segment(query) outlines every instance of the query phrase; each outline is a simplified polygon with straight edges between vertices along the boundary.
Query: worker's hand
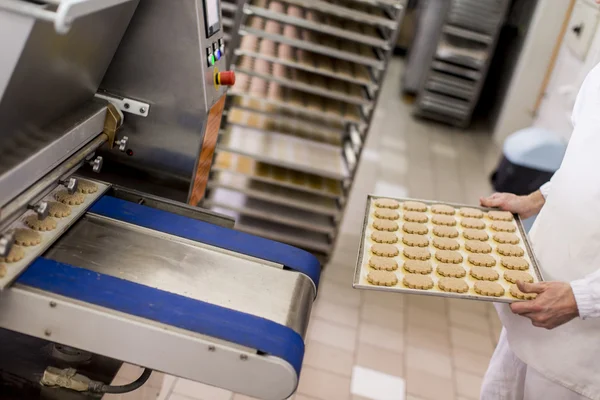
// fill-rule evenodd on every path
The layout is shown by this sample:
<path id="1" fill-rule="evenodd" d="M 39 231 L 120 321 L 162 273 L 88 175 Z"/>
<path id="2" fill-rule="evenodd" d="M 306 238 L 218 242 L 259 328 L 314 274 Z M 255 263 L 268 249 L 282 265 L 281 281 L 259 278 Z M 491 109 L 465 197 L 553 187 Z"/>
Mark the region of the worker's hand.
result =
<path id="1" fill-rule="evenodd" d="M 570 284 L 563 282 L 549 282 L 531 283 L 517 282 L 519 289 L 525 293 L 538 293 L 536 299 L 528 301 L 512 303 L 510 306 L 513 313 L 529 318 L 534 326 L 548 329 L 552 329 L 568 322 L 579 315 L 577 304 Z"/>
<path id="2" fill-rule="evenodd" d="M 509 193 L 495 193 L 488 197 L 484 197 L 480 198 L 481 205 L 485 207 L 496 208 L 518 214 L 525 219 L 537 214 L 541 209 L 545 201 L 543 196 L 540 191 L 538 191 L 526 196 L 519 196 Z"/>

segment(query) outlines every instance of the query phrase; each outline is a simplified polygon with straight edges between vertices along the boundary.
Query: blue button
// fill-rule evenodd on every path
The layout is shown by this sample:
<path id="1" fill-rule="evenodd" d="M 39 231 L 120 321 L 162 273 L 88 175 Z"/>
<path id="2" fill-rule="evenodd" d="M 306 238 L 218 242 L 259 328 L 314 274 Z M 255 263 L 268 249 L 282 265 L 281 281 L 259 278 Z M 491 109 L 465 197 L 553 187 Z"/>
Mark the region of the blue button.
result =
<path id="1" fill-rule="evenodd" d="M 216 60 L 220 60 L 221 56 L 221 52 L 220 50 L 216 50 L 215 54 Z"/>

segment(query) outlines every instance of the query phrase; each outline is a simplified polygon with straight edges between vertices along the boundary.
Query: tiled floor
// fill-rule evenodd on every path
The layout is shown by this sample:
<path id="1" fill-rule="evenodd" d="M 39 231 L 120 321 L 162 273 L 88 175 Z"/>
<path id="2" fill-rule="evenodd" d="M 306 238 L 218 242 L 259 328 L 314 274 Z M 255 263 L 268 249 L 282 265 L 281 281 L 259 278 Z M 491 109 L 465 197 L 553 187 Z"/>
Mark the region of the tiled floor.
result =
<path id="1" fill-rule="evenodd" d="M 375 120 L 357 176 L 335 255 L 323 274 L 323 281 L 309 328 L 303 371 L 295 400 L 366 400 L 378 396 L 376 400 L 416 400 L 477 399 L 482 378 L 499 333 L 500 324 L 491 304 L 426 297 L 355 291 L 351 285 L 366 194 L 371 193 L 413 197 L 475 204 L 480 196 L 491 191 L 487 182 L 488 174 L 497 159 L 498 153 L 484 133 L 461 131 L 412 119 L 409 108 L 398 96 L 402 63 L 396 60 L 391 65 Z M 185 380 L 165 377 L 161 387 L 159 374 L 144 392 L 122 397 L 127 399 L 212 400 L 250 400 L 246 397 Z M 136 374 L 134 368 L 127 367 L 118 379 L 127 379 Z M 369 386 L 389 389 L 369 392 Z M 351 387 L 364 396 L 351 395 Z"/>

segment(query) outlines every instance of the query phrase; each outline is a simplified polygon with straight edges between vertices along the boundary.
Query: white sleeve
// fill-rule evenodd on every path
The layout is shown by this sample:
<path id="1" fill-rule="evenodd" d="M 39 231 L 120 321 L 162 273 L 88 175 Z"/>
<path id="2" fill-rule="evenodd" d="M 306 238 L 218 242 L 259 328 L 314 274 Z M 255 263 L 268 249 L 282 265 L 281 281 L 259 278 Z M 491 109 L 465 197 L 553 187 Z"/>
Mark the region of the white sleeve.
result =
<path id="1" fill-rule="evenodd" d="M 595 318 L 600 317 L 600 269 L 582 279 L 576 280 L 571 282 L 571 286 L 576 300 L 580 318 L 584 319 L 589 318 Z"/>
<path id="2" fill-rule="evenodd" d="M 539 189 L 545 200 L 547 198 L 550 191 L 552 182 L 551 183 L 551 180 L 541 186 L 540 189 Z"/>

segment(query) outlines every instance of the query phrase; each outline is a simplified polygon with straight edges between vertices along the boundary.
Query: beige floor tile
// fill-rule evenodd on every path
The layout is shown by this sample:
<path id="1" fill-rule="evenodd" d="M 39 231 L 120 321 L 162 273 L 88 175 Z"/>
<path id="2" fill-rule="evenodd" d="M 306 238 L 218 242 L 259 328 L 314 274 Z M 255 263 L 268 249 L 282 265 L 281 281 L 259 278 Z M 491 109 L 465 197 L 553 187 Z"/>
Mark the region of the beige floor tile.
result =
<path id="1" fill-rule="evenodd" d="M 352 368 L 354 364 L 354 353 L 326 345 L 313 340 L 307 344 L 304 360 L 304 365 L 318 369 L 346 376 L 350 377 L 352 373 Z"/>
<path id="2" fill-rule="evenodd" d="M 455 376 L 457 393 L 462 396 L 472 399 L 478 399 L 480 395 L 481 386 L 483 377 L 460 371 L 456 371 Z"/>
<path id="3" fill-rule="evenodd" d="M 308 367 L 304 367 L 302 371 L 298 388 L 298 393 L 306 395 L 321 400 L 348 400 L 350 396 L 350 385 L 351 381 L 349 377 L 344 377 Z"/>
<path id="4" fill-rule="evenodd" d="M 175 377 L 170 375 L 165 375 L 164 378 L 157 400 L 166 400 L 171 393 L 174 386 L 178 378 Z"/>
<path id="5" fill-rule="evenodd" d="M 356 365 L 384 373 L 392 376 L 403 377 L 404 371 L 404 359 L 403 354 L 391 351 L 390 350 L 364 343 L 359 343 L 357 348 L 356 361 Z"/>
<path id="6" fill-rule="evenodd" d="M 315 304 L 313 311 L 313 316 L 324 320 L 355 328 L 358 326 L 359 320 L 359 307 L 351 307 L 337 304 L 326 300 L 320 299 Z"/>
<path id="7" fill-rule="evenodd" d="M 356 345 L 356 329 L 342 326 L 338 324 L 334 324 L 324 320 L 318 319 L 313 319 L 310 324 L 309 328 L 308 337 L 309 341 L 315 340 L 323 344 L 351 352 L 354 352 Z"/>
<path id="8" fill-rule="evenodd" d="M 442 331 L 433 329 L 426 328 L 416 325 L 408 325 L 406 331 L 406 344 L 409 345 L 431 350 L 449 356 L 451 347 L 449 333 L 448 329 Z"/>
<path id="9" fill-rule="evenodd" d="M 385 328 L 402 332 L 404 328 L 404 315 L 401 311 L 370 304 L 363 304 L 360 316 L 361 320 L 385 327 Z"/>
<path id="10" fill-rule="evenodd" d="M 490 357 L 488 356 L 475 353 L 466 349 L 455 347 L 452 351 L 453 362 L 456 369 L 468 372 L 479 376 L 483 376 L 487 369 L 489 363 Z"/>
<path id="11" fill-rule="evenodd" d="M 492 338 L 494 345 L 496 345 L 498 344 L 502 328 L 501 327 L 497 328 L 492 327 L 491 329 L 492 331 Z"/>
<path id="12" fill-rule="evenodd" d="M 180 379 L 174 384 L 173 393 L 190 397 L 197 399 L 208 400 L 230 400 L 232 396 L 231 392 L 223 389 L 184 379 Z"/>
<path id="13" fill-rule="evenodd" d="M 490 334 L 490 323 L 487 315 L 478 314 L 467 311 L 465 311 L 451 307 L 448 314 L 450 321 L 451 325 L 483 333 L 484 334 Z"/>
<path id="14" fill-rule="evenodd" d="M 362 396 L 352 395 L 351 398 L 351 400 L 373 400 Z"/>
<path id="15" fill-rule="evenodd" d="M 404 336 L 402 332 L 400 332 L 384 328 L 380 326 L 364 322 L 359 326 L 359 342 L 401 353 L 404 348 Z"/>
<path id="16" fill-rule="evenodd" d="M 409 394 L 408 396 L 407 394 L 406 400 L 424 400 L 423 398 L 415 396 Z"/>
<path id="17" fill-rule="evenodd" d="M 354 274 L 354 268 L 346 267 L 345 269 L 337 264 L 333 265 L 328 265 L 321 275 L 322 281 L 329 282 L 340 285 L 345 286 L 352 286 Z"/>
<path id="18" fill-rule="evenodd" d="M 457 299 L 445 299 L 450 309 L 456 309 L 468 312 L 475 314 L 483 315 L 487 315 L 487 310 L 488 310 L 486 302 L 469 300 Z"/>
<path id="19" fill-rule="evenodd" d="M 362 292 L 363 298 L 363 303 L 368 305 L 372 305 L 379 306 L 391 309 L 395 311 L 400 311 L 404 306 L 405 300 L 408 295 L 393 293 L 387 293 L 378 291 L 370 290 L 366 290 Z"/>
<path id="20" fill-rule="evenodd" d="M 328 282 L 321 282 L 319 289 L 318 299 L 327 301 L 341 305 L 356 307 L 360 305 L 361 301 L 361 295 L 360 291 L 352 288 L 352 285 L 341 285 Z"/>
<path id="21" fill-rule="evenodd" d="M 405 350 L 406 358 L 406 365 L 411 368 L 427 372 L 440 377 L 452 379 L 452 359 L 444 352 L 438 352 L 428 349 L 412 346 L 406 346 Z"/>
<path id="22" fill-rule="evenodd" d="M 451 327 L 451 342 L 453 346 L 466 349 L 480 354 L 490 356 L 493 352 L 494 348 L 491 337 L 490 335 L 483 334 L 456 327 Z"/>
<path id="23" fill-rule="evenodd" d="M 438 332 L 447 333 L 449 330 L 449 322 L 446 314 L 441 314 L 435 311 L 431 311 L 430 309 L 423 308 L 413 305 L 409 305 L 407 311 L 408 318 L 407 322 L 408 326 L 417 326 L 437 331 Z"/>
<path id="24" fill-rule="evenodd" d="M 407 388 L 407 393 L 429 400 L 454 400 L 454 384 L 452 379 L 438 377 L 438 376 L 412 368 L 408 366 L 405 376 Z"/>
<path id="25" fill-rule="evenodd" d="M 168 400 L 206 400 L 204 399 L 203 399 L 195 397 L 191 397 L 177 394 L 174 393 L 169 396 Z"/>
<path id="26" fill-rule="evenodd" d="M 160 393 L 160 388 L 152 387 L 148 385 L 145 385 L 139 389 L 125 394 L 115 395 L 105 395 L 102 399 L 113 400 L 156 400 Z M 131 383 L 131 379 L 121 378 L 118 377 L 113 380 L 113 385 L 122 386 Z"/>
<path id="27" fill-rule="evenodd" d="M 416 307 L 440 314 L 446 314 L 446 307 L 445 298 L 436 296 L 414 295 L 408 295 L 408 305 L 411 307 Z"/>

